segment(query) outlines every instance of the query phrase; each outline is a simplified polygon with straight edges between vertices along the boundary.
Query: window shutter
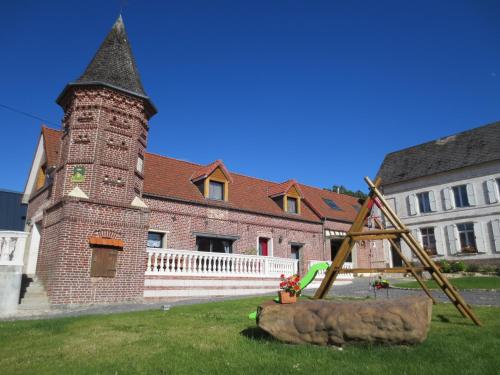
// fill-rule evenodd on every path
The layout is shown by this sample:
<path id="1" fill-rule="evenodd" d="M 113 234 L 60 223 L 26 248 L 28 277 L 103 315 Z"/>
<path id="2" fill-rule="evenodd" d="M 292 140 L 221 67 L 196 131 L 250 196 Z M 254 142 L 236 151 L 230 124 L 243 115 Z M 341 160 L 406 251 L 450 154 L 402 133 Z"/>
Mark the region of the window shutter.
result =
<path id="1" fill-rule="evenodd" d="M 443 190 L 444 202 L 445 209 L 448 210 L 452 209 L 454 207 L 453 202 L 453 196 L 452 189 L 448 187 Z"/>
<path id="2" fill-rule="evenodd" d="M 412 229 L 411 232 L 412 232 L 412 236 L 416 239 L 419 244 L 422 245 L 422 238 L 420 229 Z"/>
<path id="3" fill-rule="evenodd" d="M 430 208 L 433 212 L 437 211 L 436 200 L 434 191 L 429 191 L 429 198 Z"/>
<path id="4" fill-rule="evenodd" d="M 489 204 L 498 202 L 499 199 L 498 198 L 496 188 L 497 183 L 496 182 L 494 179 L 491 179 L 486 181 L 486 187 L 488 198 Z"/>
<path id="5" fill-rule="evenodd" d="M 498 220 L 492 220 L 491 223 L 492 227 L 493 235 L 495 246 L 495 250 L 496 252 L 500 252 L 500 219 L 496 219 Z"/>
<path id="6" fill-rule="evenodd" d="M 456 225 L 452 224 L 453 225 L 449 225 L 446 227 L 447 229 L 448 245 L 450 252 L 450 254 L 453 254 L 457 253 L 459 248 L 460 248 L 458 234 L 458 229 L 457 231 Z"/>
<path id="7" fill-rule="evenodd" d="M 466 187 L 468 200 L 470 205 L 473 206 L 477 205 L 476 204 L 476 199 L 475 195 L 474 186 L 473 184 L 467 184 Z"/>
<path id="8" fill-rule="evenodd" d="M 483 230 L 482 226 L 480 222 L 475 222 L 473 223 L 474 229 L 474 233 L 477 251 L 480 252 L 485 253 L 485 246 Z"/>
<path id="9" fill-rule="evenodd" d="M 438 255 L 445 255 L 445 244 L 443 240 L 443 237 L 442 228 L 438 226 L 434 227 L 434 234 L 436 242 L 436 251 Z"/>
<path id="10" fill-rule="evenodd" d="M 416 215 L 416 204 L 415 206 L 416 200 L 416 196 L 413 194 L 412 194 L 408 196 L 409 211 L 409 215 L 414 216 L 412 215 Z"/>

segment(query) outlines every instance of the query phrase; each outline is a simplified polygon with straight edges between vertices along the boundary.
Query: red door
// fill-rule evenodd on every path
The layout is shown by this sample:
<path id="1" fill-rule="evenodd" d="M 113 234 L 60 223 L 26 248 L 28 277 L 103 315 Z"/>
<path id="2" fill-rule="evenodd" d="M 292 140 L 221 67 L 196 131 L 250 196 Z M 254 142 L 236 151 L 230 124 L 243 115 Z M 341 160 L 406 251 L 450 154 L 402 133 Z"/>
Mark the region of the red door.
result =
<path id="1" fill-rule="evenodd" d="M 268 256 L 268 239 L 264 238 L 259 238 L 259 243 L 260 255 L 264 256 Z"/>

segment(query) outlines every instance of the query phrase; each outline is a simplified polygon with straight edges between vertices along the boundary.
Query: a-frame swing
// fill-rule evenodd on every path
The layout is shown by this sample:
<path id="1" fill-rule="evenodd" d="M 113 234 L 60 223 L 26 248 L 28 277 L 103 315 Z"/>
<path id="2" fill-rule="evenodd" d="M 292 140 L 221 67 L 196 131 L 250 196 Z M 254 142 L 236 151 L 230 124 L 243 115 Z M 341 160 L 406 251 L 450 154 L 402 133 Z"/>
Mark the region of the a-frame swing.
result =
<path id="1" fill-rule="evenodd" d="M 340 248 L 327 271 L 321 284 L 314 295 L 314 299 L 321 299 L 325 297 L 339 274 L 345 272 L 371 273 L 378 272 L 391 273 L 410 272 L 433 302 L 435 305 L 436 301 L 418 273 L 420 271 L 427 271 L 462 315 L 470 319 L 478 326 L 482 325 L 470 307 L 456 289 L 441 272 L 419 242 L 413 237 L 408 229 L 391 208 L 378 188 L 381 184 L 381 179 L 377 178 L 373 183 L 368 177 L 364 178 L 370 189 L 369 196 L 362 205 L 355 219 Z M 405 267 L 391 268 L 363 268 L 343 270 L 342 266 L 349 256 L 356 241 L 367 240 L 377 240 L 380 239 L 388 239 L 396 252 L 402 257 Z M 376 230 L 363 231 L 365 225 L 374 204 L 378 207 L 383 215 L 392 225 L 394 229 L 384 229 L 379 221 L 375 219 Z M 421 263 L 423 267 L 417 268 L 412 266 L 410 262 L 404 257 L 399 247 L 394 240 L 401 238 L 405 242 Z"/>

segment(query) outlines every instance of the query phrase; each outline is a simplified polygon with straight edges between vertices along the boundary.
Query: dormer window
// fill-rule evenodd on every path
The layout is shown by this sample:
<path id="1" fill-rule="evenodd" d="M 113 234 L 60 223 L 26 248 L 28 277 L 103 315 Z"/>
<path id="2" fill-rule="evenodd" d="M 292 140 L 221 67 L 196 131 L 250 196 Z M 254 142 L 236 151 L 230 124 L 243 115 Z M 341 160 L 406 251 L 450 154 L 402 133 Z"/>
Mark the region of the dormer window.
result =
<path id="1" fill-rule="evenodd" d="M 293 197 L 287 197 L 286 199 L 287 205 L 287 209 L 285 210 L 289 213 L 294 214 L 298 214 L 298 199 Z"/>
<path id="2" fill-rule="evenodd" d="M 299 187 L 298 183 L 294 180 L 289 180 L 287 181 L 273 186 L 268 189 L 269 197 L 274 200 L 279 207 L 286 213 L 291 214 L 301 215 L 301 206 L 302 194 Z"/>
<path id="3" fill-rule="evenodd" d="M 196 186 L 204 197 L 209 200 L 228 201 L 229 189 L 229 183 L 233 180 L 221 160 L 217 160 L 217 161 L 207 166 L 201 168 L 191 179 L 191 180 Z"/>
<path id="4" fill-rule="evenodd" d="M 223 182 L 213 181 L 209 181 L 209 199 L 216 200 L 224 200 L 224 184 Z"/>

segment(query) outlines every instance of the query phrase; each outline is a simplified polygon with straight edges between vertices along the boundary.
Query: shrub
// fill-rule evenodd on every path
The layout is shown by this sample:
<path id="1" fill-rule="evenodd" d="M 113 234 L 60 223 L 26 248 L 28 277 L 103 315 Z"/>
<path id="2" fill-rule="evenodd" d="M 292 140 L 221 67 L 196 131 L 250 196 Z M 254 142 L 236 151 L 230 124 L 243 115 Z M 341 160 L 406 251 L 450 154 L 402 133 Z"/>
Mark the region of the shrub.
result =
<path id="1" fill-rule="evenodd" d="M 500 266 L 498 267 L 497 267 L 495 272 L 497 276 L 500 276 Z"/>
<path id="2" fill-rule="evenodd" d="M 481 266 L 480 272 L 485 273 L 491 273 L 496 271 L 495 267 L 494 266 L 486 265 L 482 267 Z"/>
<path id="3" fill-rule="evenodd" d="M 453 262 L 451 265 L 451 272 L 459 272 L 464 271 L 466 267 L 464 263 L 460 261 L 456 262 Z"/>
<path id="4" fill-rule="evenodd" d="M 445 260 L 441 260 L 443 261 L 437 261 L 436 263 L 439 267 L 441 271 L 441 272 L 446 273 L 450 273 L 451 271 L 451 266 L 449 262 Z"/>
<path id="5" fill-rule="evenodd" d="M 469 272 L 479 272 L 480 268 L 478 264 L 471 263 L 466 265 L 466 271 Z"/>

